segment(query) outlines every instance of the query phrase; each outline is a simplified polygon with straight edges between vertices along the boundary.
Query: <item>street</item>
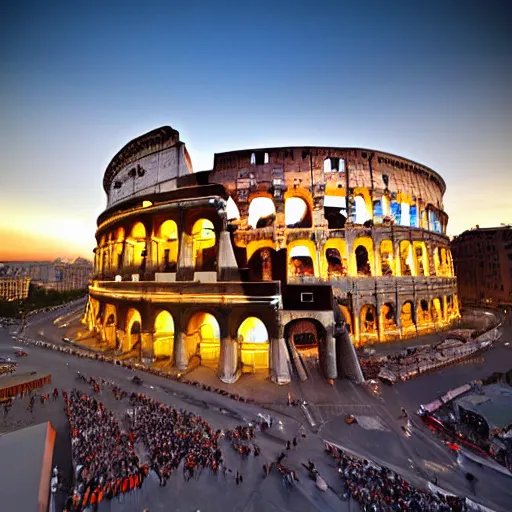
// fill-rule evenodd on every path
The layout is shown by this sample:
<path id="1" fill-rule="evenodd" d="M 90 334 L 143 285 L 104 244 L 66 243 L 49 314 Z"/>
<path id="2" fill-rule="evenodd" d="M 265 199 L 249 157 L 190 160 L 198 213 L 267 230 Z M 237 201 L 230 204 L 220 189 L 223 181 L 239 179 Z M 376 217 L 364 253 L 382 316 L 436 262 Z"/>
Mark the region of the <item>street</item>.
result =
<path id="1" fill-rule="evenodd" d="M 507 326 L 498 345 L 470 364 L 455 365 L 391 387 L 383 387 L 383 401 L 373 397 L 364 389 L 347 381 L 338 380 L 329 395 L 330 400 L 312 404 L 315 415 L 321 419 L 321 429 L 316 433 L 308 431 L 305 439 L 300 438 L 298 448 L 289 452 L 285 464 L 298 472 L 301 481 L 290 492 L 283 487 L 279 475 L 275 472 L 264 478 L 262 465 L 275 459 L 284 448 L 286 442 L 296 436 L 301 426 L 310 427 L 297 408 L 272 413 L 277 423 L 266 434 L 258 433 L 256 441 L 262 451 L 260 457 L 241 458 L 225 440 L 221 443 L 226 465 L 234 471 L 226 477 L 205 471 L 186 483 L 180 471 L 172 476 L 166 487 L 159 487 L 156 477 L 148 478 L 141 491 L 135 491 L 100 506 L 101 511 L 125 510 L 139 512 L 144 509 L 186 511 L 303 511 L 358 510 L 358 505 L 352 501 L 344 502 L 335 494 L 342 492 L 343 486 L 332 460 L 323 451 L 323 439 L 336 443 L 357 455 L 363 456 L 394 469 L 414 484 L 424 486 L 426 480 L 437 481 L 439 486 L 459 495 L 464 495 L 497 511 L 509 512 L 512 501 L 512 479 L 493 470 L 465 461 L 463 469 L 457 464 L 455 456 L 433 436 L 413 414 L 420 405 L 435 399 L 446 391 L 473 379 L 482 378 L 496 371 L 506 371 L 512 367 L 512 349 L 504 343 L 512 337 L 512 329 Z M 188 385 L 86 358 L 82 358 L 28 345 L 28 357 L 20 359 L 19 371 L 51 371 L 52 387 L 69 390 L 74 387 L 90 393 L 90 388 L 77 380 L 77 370 L 87 375 L 114 381 L 128 392 L 139 391 L 162 402 L 191 411 L 207 420 L 214 428 L 231 429 L 242 423 L 253 421 L 259 412 L 264 412 L 260 407 L 240 402 Z M 51 420 L 58 433 L 53 462 L 70 478 L 71 458 L 68 427 L 61 400 L 42 405 L 37 402 L 33 415 L 27 411 L 27 400 L 16 400 L 8 416 L 0 419 L 0 433 Z M 58 328 L 51 323 L 53 319 L 65 313 L 66 309 L 43 314 L 31 320 L 27 331 L 33 339 L 43 339 L 38 334 L 41 330 L 54 341 L 60 340 Z M 309 478 L 301 464 L 313 459 L 322 476 L 335 491 L 321 492 Z M 127 403 L 114 400 L 105 390 L 98 397 L 121 418 L 125 415 Z M 412 436 L 407 438 L 401 428 L 405 420 L 399 416 L 401 406 L 411 412 Z M 0 329 L 0 349 L 4 351 L 18 344 L 5 329 Z M 360 420 L 358 425 L 347 425 L 344 420 L 347 414 L 356 414 Z M 237 469 L 245 476 L 241 486 L 235 485 L 233 474 Z M 465 477 L 466 471 L 474 474 L 477 482 L 472 489 Z M 133 375 L 139 375 L 143 380 L 142 389 L 131 382 Z M 322 382 L 310 392 L 315 396 L 320 394 Z"/>

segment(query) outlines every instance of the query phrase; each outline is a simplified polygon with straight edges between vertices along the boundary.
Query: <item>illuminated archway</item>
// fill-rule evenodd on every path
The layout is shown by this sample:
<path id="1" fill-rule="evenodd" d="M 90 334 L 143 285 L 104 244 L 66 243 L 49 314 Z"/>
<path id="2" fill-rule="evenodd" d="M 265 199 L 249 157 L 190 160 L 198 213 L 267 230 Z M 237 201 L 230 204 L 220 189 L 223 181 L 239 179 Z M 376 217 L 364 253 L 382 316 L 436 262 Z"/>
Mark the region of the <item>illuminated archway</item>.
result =
<path id="1" fill-rule="evenodd" d="M 415 276 L 416 274 L 414 260 L 412 244 L 407 240 L 400 241 L 400 270 L 401 276 Z"/>
<path id="2" fill-rule="evenodd" d="M 410 205 L 407 203 L 403 202 L 401 203 L 400 212 L 401 212 L 400 219 L 400 225 L 405 226 L 410 226 Z"/>
<path id="3" fill-rule="evenodd" d="M 250 373 L 259 370 L 267 370 L 269 367 L 269 339 L 268 332 L 264 323 L 258 317 L 247 317 L 239 327 L 237 335 L 240 345 L 241 361 L 244 367 L 244 372 Z"/>
<path id="4" fill-rule="evenodd" d="M 261 247 L 254 252 L 248 262 L 250 281 L 271 281 L 273 278 L 273 261 L 275 254 L 275 250 L 270 247 Z"/>
<path id="5" fill-rule="evenodd" d="M 106 303 L 103 316 L 104 323 L 103 327 L 104 331 L 104 340 L 108 342 L 109 347 L 115 347 L 116 343 L 116 335 L 117 313 L 116 308 L 114 305 Z"/>
<path id="6" fill-rule="evenodd" d="M 177 223 L 173 220 L 170 219 L 163 222 L 160 226 L 158 232 L 158 263 L 161 271 L 167 272 L 175 270 L 177 265 L 179 244 Z"/>
<path id="7" fill-rule="evenodd" d="M 311 227 L 311 214 L 307 202 L 300 197 L 288 197 L 285 202 L 285 223 L 288 228 L 306 228 Z"/>
<path id="8" fill-rule="evenodd" d="M 318 354 L 318 346 L 325 341 L 326 333 L 324 327 L 315 320 L 309 319 L 299 319 L 289 322 L 285 327 L 285 338 L 289 344 L 293 345 L 298 350 L 302 352 L 313 350 L 317 357 Z"/>
<path id="9" fill-rule="evenodd" d="M 328 229 L 343 229 L 347 220 L 347 212 L 345 191 L 343 189 L 342 194 L 338 193 L 338 189 L 328 191 L 330 192 L 324 196 L 324 217 L 328 224 Z"/>
<path id="10" fill-rule="evenodd" d="M 349 333 L 353 333 L 352 318 L 352 317 L 349 310 L 346 306 L 342 305 L 338 305 L 340 311 L 342 315 L 346 325 L 347 330 Z"/>
<path id="11" fill-rule="evenodd" d="M 128 266 L 140 267 L 141 266 L 146 254 L 146 231 L 145 226 L 140 222 L 136 222 L 133 226 L 129 236 L 127 242 L 130 248 Z"/>
<path id="12" fill-rule="evenodd" d="M 353 275 L 364 276 L 372 276 L 374 267 L 374 255 L 373 240 L 368 237 L 359 237 L 353 242 L 354 252 L 354 264 Z"/>
<path id="13" fill-rule="evenodd" d="M 416 328 L 416 314 L 414 305 L 412 301 L 405 301 L 402 306 L 400 315 L 400 319 L 402 330 L 407 333 L 412 331 L 415 332 Z"/>
<path id="14" fill-rule="evenodd" d="M 172 315 L 167 311 L 164 310 L 159 313 L 155 319 L 153 340 L 154 358 L 159 359 L 172 358 L 174 349 L 174 321 Z"/>
<path id="15" fill-rule="evenodd" d="M 204 312 L 198 312 L 191 317 L 188 323 L 186 342 L 186 351 L 189 359 L 194 355 L 200 355 L 202 365 L 216 368 L 218 364 L 220 353 L 220 327 L 218 321 L 212 314 Z"/>
<path id="16" fill-rule="evenodd" d="M 381 324 L 385 332 L 396 331 L 397 327 L 396 322 L 396 312 L 394 307 L 392 303 L 386 303 L 381 306 L 380 310 L 381 320 Z"/>
<path id="17" fill-rule="evenodd" d="M 393 276 L 394 274 L 393 248 L 393 244 L 391 240 L 383 240 L 380 245 L 381 272 L 382 276 Z"/>
<path id="18" fill-rule="evenodd" d="M 445 318 L 444 319 L 443 302 L 440 298 L 434 298 L 431 303 L 431 315 L 435 322 L 440 323 L 444 322 Z"/>
<path id="19" fill-rule="evenodd" d="M 131 308 L 128 311 L 127 316 L 125 333 L 125 337 L 127 341 L 126 345 L 125 350 L 128 351 L 132 350 L 137 344 L 141 345 L 141 329 L 142 323 L 141 316 L 138 310 Z"/>
<path id="20" fill-rule="evenodd" d="M 348 271 L 346 244 L 345 240 L 340 238 L 332 238 L 327 240 L 324 246 L 321 260 L 322 262 L 322 277 L 329 279 L 343 277 L 347 275 Z"/>
<path id="21" fill-rule="evenodd" d="M 431 308 L 428 299 L 421 299 L 418 304 L 417 315 L 417 323 L 418 327 L 427 327 L 433 322 Z"/>
<path id="22" fill-rule="evenodd" d="M 429 265 L 428 256 L 425 243 L 423 242 L 413 242 L 413 247 L 417 271 L 417 275 L 422 276 L 429 276 Z"/>
<path id="23" fill-rule="evenodd" d="M 194 224 L 192 230 L 193 256 L 193 266 L 196 271 L 214 271 L 216 268 L 216 235 L 213 223 L 207 219 L 199 219 Z"/>
<path id="24" fill-rule="evenodd" d="M 268 197 L 255 197 L 250 203 L 248 213 L 248 226 L 254 228 L 260 228 L 273 225 L 276 215 L 275 205 L 272 199 Z"/>
<path id="25" fill-rule="evenodd" d="M 296 277 L 313 276 L 317 275 L 316 250 L 314 242 L 307 240 L 299 240 L 288 245 L 288 277 Z"/>
<path id="26" fill-rule="evenodd" d="M 360 334 L 359 338 L 361 343 L 376 341 L 378 334 L 377 329 L 378 325 L 377 324 L 378 320 L 377 313 L 375 306 L 370 304 L 366 304 L 361 307 L 359 318 Z"/>

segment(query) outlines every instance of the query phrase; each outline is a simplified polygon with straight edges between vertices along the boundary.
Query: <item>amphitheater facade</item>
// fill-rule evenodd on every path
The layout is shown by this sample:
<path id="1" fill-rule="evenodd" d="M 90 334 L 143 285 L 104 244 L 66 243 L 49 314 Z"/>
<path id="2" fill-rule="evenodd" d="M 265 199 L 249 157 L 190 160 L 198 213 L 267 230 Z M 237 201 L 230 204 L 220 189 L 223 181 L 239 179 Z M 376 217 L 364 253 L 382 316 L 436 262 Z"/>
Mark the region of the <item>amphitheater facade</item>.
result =
<path id="1" fill-rule="evenodd" d="M 446 230 L 448 217 L 443 208 L 444 181 L 436 172 L 410 160 L 383 152 L 356 148 L 299 147 L 252 149 L 215 154 L 213 170 L 193 173 L 191 160 L 177 130 L 164 126 L 130 142 L 116 154 L 103 175 L 108 208 L 98 218 L 95 270 L 85 320 L 111 349 L 151 364 L 159 360 L 183 372 L 200 365 L 212 368 L 224 382 L 235 382 L 243 373 L 264 372 L 276 383 L 285 384 L 294 376 L 303 380 L 320 374 L 329 379 L 345 376 L 361 378 L 354 347 L 416 336 L 449 328 L 459 315 L 454 270 Z"/>

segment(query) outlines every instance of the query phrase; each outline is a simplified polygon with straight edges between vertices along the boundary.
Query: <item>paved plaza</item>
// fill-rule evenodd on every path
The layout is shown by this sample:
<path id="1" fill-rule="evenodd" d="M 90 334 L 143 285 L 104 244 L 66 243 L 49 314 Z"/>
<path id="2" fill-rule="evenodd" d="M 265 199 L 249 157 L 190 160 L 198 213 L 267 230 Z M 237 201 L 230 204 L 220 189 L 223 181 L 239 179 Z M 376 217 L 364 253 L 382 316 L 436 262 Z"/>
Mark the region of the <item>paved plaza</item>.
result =
<path id="1" fill-rule="evenodd" d="M 429 402 L 448 390 L 471 380 L 484 377 L 495 371 L 504 371 L 512 368 L 512 348 L 505 343 L 512 338 L 511 328 L 506 326 L 500 342 L 475 362 L 452 366 L 391 387 L 384 386 L 382 401 L 372 396 L 362 387 L 340 379 L 331 387 L 320 379 L 280 387 L 260 382 L 258 394 L 272 411 L 264 410 L 260 405 L 244 403 L 189 385 L 93 360 L 31 346 L 27 348 L 29 356 L 20 360 L 19 371 L 48 371 L 52 373 L 52 383 L 48 388 L 70 389 L 74 387 L 90 393 L 88 385 L 77 380 L 77 372 L 113 381 L 128 392 L 141 392 L 164 403 L 191 411 L 208 421 L 214 429 L 229 429 L 254 420 L 259 412 L 270 412 L 277 421 L 267 433 L 258 433 L 256 441 L 261 449 L 261 456 L 242 458 L 225 440 L 220 443 L 227 464 L 234 471 L 225 477 L 205 470 L 188 481 L 177 471 L 165 487 L 159 487 L 157 478 L 151 473 L 143 488 L 101 505 L 100 511 L 140 512 L 147 507 L 151 511 L 267 511 L 358 510 L 356 502 L 340 500 L 343 485 L 331 459 L 324 452 L 324 438 L 353 452 L 394 469 L 415 485 L 424 485 L 428 480 L 453 493 L 464 495 L 497 511 L 507 511 L 512 500 L 511 479 L 491 469 L 468 462 L 461 469 L 454 455 L 431 434 L 416 417 L 412 417 L 412 437 L 406 437 L 401 429 L 405 419 L 400 417 L 400 408 L 404 407 L 412 413 L 422 404 Z M 32 413 L 27 410 L 27 398 L 16 401 L 7 415 L 0 413 L 0 434 L 50 419 L 58 432 L 54 460 L 71 484 L 71 458 L 68 423 L 64 413 L 62 400 L 48 401 L 42 406 L 37 400 Z M 297 471 L 300 481 L 292 490 L 286 490 L 277 472 L 264 478 L 262 465 L 275 459 L 293 437 L 299 437 L 299 447 L 288 452 L 285 465 Z M 54 312 L 36 318 L 26 332 L 35 338 L 42 329 L 56 340 L 63 337 L 51 321 L 59 314 Z M 286 406 L 286 395 L 291 389 L 295 396 L 310 400 L 312 414 L 319 423 L 313 430 L 299 407 Z M 331 489 L 321 492 L 301 465 L 312 459 Z M 123 420 L 128 404 L 113 399 L 110 392 L 100 391 L 99 398 Z M 0 329 L 0 349 L 4 351 L 18 344 L 7 329 Z M 348 425 L 344 420 L 348 413 L 361 417 L 360 425 Z M 471 487 L 464 477 L 468 470 L 476 476 L 476 484 Z M 244 476 L 243 484 L 237 486 L 233 477 L 238 469 Z M 130 382 L 135 373 L 145 381 L 141 388 Z M 202 368 L 197 374 L 206 380 L 209 376 Z M 301 427 L 307 432 L 306 439 L 298 435 Z"/>

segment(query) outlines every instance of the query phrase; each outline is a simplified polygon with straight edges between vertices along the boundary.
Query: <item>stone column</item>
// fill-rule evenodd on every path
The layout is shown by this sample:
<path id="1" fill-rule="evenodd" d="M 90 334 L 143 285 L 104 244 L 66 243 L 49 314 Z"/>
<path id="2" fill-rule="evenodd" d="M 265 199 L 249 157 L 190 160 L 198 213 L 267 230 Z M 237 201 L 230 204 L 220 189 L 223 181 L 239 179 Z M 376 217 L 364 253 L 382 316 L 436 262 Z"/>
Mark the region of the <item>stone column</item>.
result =
<path id="1" fill-rule="evenodd" d="M 271 381 L 279 385 L 284 385 L 291 382 L 290 367 L 288 352 L 286 346 L 285 341 L 283 337 L 279 337 L 277 338 L 272 338 L 270 346 L 271 354 L 271 366 L 270 370 L 271 376 L 270 375 Z"/>
<path id="2" fill-rule="evenodd" d="M 141 335 L 141 356 L 143 364 L 149 365 L 153 363 L 154 357 L 153 332 L 142 332 Z"/>
<path id="3" fill-rule="evenodd" d="M 191 236 L 184 232 L 182 232 L 179 250 L 176 281 L 192 281 L 194 276 L 193 247 L 193 241 Z"/>
<path id="4" fill-rule="evenodd" d="M 220 232 L 217 254 L 217 277 L 218 281 L 240 281 L 240 276 L 237 262 L 235 256 L 230 234 L 226 229 Z"/>
<path id="5" fill-rule="evenodd" d="M 336 354 L 336 343 L 335 339 L 333 335 L 333 326 L 331 325 L 326 328 L 325 350 L 324 353 L 324 370 L 325 374 L 328 379 L 336 379 L 338 375 L 337 367 Z"/>
<path id="6" fill-rule="evenodd" d="M 238 364 L 238 342 L 232 338 L 230 337 L 221 340 L 219 368 L 219 377 L 222 382 L 231 384 L 237 381 L 239 377 Z"/>
<path id="7" fill-rule="evenodd" d="M 385 339 L 385 332 L 384 319 L 381 310 L 382 305 L 381 304 L 377 304 L 376 310 L 377 320 L 377 329 L 378 341 L 382 343 Z"/>
<path id="8" fill-rule="evenodd" d="M 188 367 L 188 360 L 186 350 L 185 333 L 181 331 L 175 335 L 174 352 L 175 364 L 177 369 L 181 371 L 186 371 Z"/>
<path id="9" fill-rule="evenodd" d="M 394 242 L 393 243 L 393 253 L 394 251 L 393 259 L 395 267 L 395 271 L 394 275 L 397 276 L 401 276 L 401 264 L 400 245 L 400 241 L 396 241 Z"/>

